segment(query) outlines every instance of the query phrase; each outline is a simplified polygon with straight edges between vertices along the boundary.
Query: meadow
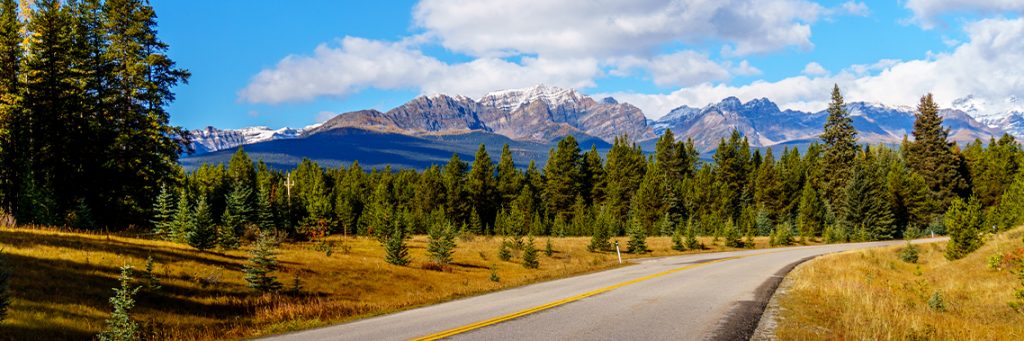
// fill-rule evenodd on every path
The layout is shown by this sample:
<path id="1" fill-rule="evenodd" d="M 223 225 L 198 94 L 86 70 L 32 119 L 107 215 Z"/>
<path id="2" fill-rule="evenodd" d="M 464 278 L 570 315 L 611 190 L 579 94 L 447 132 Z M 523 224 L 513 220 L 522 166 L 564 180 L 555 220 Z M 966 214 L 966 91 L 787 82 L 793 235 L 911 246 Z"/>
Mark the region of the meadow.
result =
<path id="1" fill-rule="evenodd" d="M 459 238 L 452 266 L 439 272 L 428 261 L 426 236 L 415 236 L 408 241 L 412 263 L 405 267 L 386 264 L 382 247 L 373 238 L 332 236 L 315 242 L 284 242 L 277 251 L 281 269 L 274 273 L 284 285 L 283 293 L 259 295 L 246 286 L 241 270 L 249 256 L 247 246 L 239 250 L 200 252 L 181 244 L 122 235 L 76 232 L 56 229 L 0 228 L 0 247 L 11 270 L 13 302 L 7 320 L 0 324 L 0 339 L 90 339 L 103 329 L 112 308 L 108 301 L 118 283 L 119 267 L 126 264 L 134 266 L 136 285 L 142 285 L 147 257 L 154 258 L 153 275 L 160 281 L 160 290 L 141 289 L 132 316 L 142 324 L 150 339 L 201 340 L 246 338 L 326 325 L 528 284 L 620 266 L 614 252 L 588 252 L 588 237 L 551 238 L 553 253 L 545 256 L 546 238 L 536 238 L 540 269 L 524 269 L 519 250 L 509 262 L 498 259 L 499 237 Z M 652 252 L 641 255 L 622 254 L 624 258 L 669 256 L 684 253 L 672 250 L 670 237 L 652 237 L 647 240 Z M 707 238 L 700 238 L 710 249 L 686 253 L 723 251 L 728 249 Z M 758 237 L 756 248 L 767 248 L 768 239 Z M 301 290 L 291 292 L 297 277 Z M 617 239 L 624 247 L 626 238 Z"/>
<path id="2" fill-rule="evenodd" d="M 1018 229 L 988 237 L 984 246 L 960 260 L 950 261 L 944 257 L 945 243 L 920 244 L 917 264 L 904 262 L 899 255 L 904 246 L 860 250 L 820 257 L 796 268 L 790 275 L 785 293 L 778 298 L 780 313 L 776 334 L 780 340 L 836 339 L 847 340 L 1024 340 L 1024 314 L 1015 311 L 1008 303 L 1014 299 L 1014 291 L 1021 288 L 1022 283 L 1015 272 L 1021 270 L 1021 258 L 1024 254 L 1024 246 L 1021 239 L 1024 229 Z"/>

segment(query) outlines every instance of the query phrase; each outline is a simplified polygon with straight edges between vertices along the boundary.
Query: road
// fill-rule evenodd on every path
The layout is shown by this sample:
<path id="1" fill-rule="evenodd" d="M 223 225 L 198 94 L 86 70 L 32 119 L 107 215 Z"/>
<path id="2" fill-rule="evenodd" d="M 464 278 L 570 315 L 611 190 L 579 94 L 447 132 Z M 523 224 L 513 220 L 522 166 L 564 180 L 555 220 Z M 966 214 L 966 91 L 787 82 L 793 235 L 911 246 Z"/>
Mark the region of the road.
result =
<path id="1" fill-rule="evenodd" d="M 267 340 L 397 340 L 445 338 L 459 340 L 513 340 L 536 339 L 554 340 L 681 339 L 729 340 L 748 339 L 753 332 L 770 297 L 786 273 L 801 262 L 823 254 L 863 248 L 902 244 L 903 240 L 880 242 L 810 246 L 687 255 L 640 260 L 635 265 L 511 289 L 328 327 L 274 336 Z M 914 243 L 933 242 L 942 239 L 921 239 Z"/>

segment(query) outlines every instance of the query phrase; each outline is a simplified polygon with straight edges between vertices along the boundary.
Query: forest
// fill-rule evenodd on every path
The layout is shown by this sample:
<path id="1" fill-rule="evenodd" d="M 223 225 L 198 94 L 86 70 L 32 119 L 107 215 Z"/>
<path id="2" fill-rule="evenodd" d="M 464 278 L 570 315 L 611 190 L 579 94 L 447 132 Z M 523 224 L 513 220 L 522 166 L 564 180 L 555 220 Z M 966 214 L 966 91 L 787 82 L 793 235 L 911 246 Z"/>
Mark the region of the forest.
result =
<path id="1" fill-rule="evenodd" d="M 383 242 L 452 226 L 459 233 L 502 236 L 518 240 L 525 236 L 593 236 L 592 248 L 606 249 L 608 236 L 700 235 L 721 238 L 730 246 L 741 246 L 753 237 L 777 234 L 839 242 L 911 238 L 927 233 L 948 234 L 944 217 L 949 209 L 977 211 L 978 220 L 968 228 L 979 233 L 982 225 L 1006 229 L 1020 222 L 1024 179 L 1018 174 L 1022 155 L 1020 145 L 1009 135 L 960 147 L 950 142 L 931 94 L 921 98 L 913 133 L 899 147 L 859 145 L 839 88 L 835 86 L 822 139 L 802 151 L 785 148 L 777 158 L 771 149 L 752 151 L 745 137 L 736 131 L 719 143 L 711 162 L 701 160 L 691 141 L 678 141 L 670 130 L 660 137 L 653 154 L 646 154 L 626 136 L 618 138 L 604 157 L 593 147 L 584 152 L 571 135 L 559 140 L 542 170 L 532 160 L 522 171 L 506 145 L 496 163 L 482 145 L 471 164 L 454 155 L 448 163 L 423 170 L 363 169 L 358 164 L 329 170 L 307 159 L 290 172 L 277 171 L 250 159 L 240 147 L 228 164 L 204 165 L 191 172 L 180 171 L 174 182 L 165 183 L 154 204 L 154 234 L 201 248 L 238 248 L 239 239 L 253 239 L 259 230 L 273 230 L 297 239 L 312 239 L 331 234 L 375 236 Z"/>

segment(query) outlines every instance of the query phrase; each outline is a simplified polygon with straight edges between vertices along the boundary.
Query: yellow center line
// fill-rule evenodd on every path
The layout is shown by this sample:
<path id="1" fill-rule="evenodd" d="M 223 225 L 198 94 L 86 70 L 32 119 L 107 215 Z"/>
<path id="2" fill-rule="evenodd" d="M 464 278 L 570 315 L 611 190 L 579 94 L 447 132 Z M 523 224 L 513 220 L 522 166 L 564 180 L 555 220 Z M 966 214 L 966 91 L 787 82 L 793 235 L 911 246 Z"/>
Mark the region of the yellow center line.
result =
<path id="1" fill-rule="evenodd" d="M 693 264 L 686 266 L 661 272 L 641 277 L 584 293 L 512 313 L 477 322 L 463 326 L 432 334 L 413 339 L 412 340 L 417 341 L 438 340 L 481 328 L 500 323 L 549 309 L 589 297 L 597 295 L 630 285 L 702 266 L 737 259 L 772 253 L 781 252 L 786 250 L 775 251 L 722 258 L 700 263 Z"/>

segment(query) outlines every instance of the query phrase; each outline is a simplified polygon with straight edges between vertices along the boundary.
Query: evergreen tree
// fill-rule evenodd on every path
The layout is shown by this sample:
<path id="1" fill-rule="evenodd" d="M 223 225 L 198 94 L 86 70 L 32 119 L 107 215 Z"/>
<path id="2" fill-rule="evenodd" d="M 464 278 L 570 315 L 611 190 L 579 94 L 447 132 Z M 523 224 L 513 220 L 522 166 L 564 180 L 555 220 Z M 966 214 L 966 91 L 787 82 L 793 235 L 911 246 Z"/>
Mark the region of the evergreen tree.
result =
<path id="1" fill-rule="evenodd" d="M 810 181 L 805 183 L 801 192 L 797 216 L 797 226 L 800 233 L 804 238 L 811 237 L 820 236 L 823 230 L 824 222 L 824 208 L 817 192 Z"/>
<path id="2" fill-rule="evenodd" d="M 941 215 L 949 205 L 953 198 L 964 194 L 967 189 L 965 180 L 960 172 L 960 158 L 953 150 L 953 143 L 948 141 L 949 130 L 942 126 L 942 119 L 938 112 L 938 107 L 930 93 L 922 97 L 916 115 L 913 131 L 914 141 L 909 144 L 906 153 L 908 166 L 923 177 L 931 192 L 931 198 L 935 205 L 930 213 L 934 216 Z"/>
<path id="3" fill-rule="evenodd" d="M 276 226 L 273 208 L 271 200 L 270 189 L 270 184 L 264 186 L 260 186 L 260 190 L 257 194 L 257 201 L 255 219 L 254 223 L 262 230 L 273 230 Z"/>
<path id="4" fill-rule="evenodd" d="M 724 245 L 728 247 L 740 248 L 744 246 L 743 242 L 741 240 L 741 234 L 739 230 L 731 218 L 727 218 L 726 222 L 722 230 L 722 234 L 725 241 Z"/>
<path id="5" fill-rule="evenodd" d="M 537 251 L 534 245 L 534 239 L 532 235 L 529 235 L 523 249 L 523 258 L 522 263 L 525 268 L 530 269 L 536 269 L 539 267 L 539 263 L 537 255 Z"/>
<path id="6" fill-rule="evenodd" d="M 497 191 L 500 197 L 500 201 L 498 207 L 508 206 L 520 193 L 523 183 L 522 174 L 517 170 L 510 150 L 508 144 L 504 144 L 502 150 L 497 170 Z"/>
<path id="7" fill-rule="evenodd" d="M 511 251 L 509 248 L 509 242 L 503 237 L 499 246 L 498 257 L 503 261 L 509 261 L 512 257 Z"/>
<path id="8" fill-rule="evenodd" d="M 396 222 L 393 222 L 391 227 L 383 237 L 383 244 L 385 251 L 385 261 L 391 264 L 401 266 L 407 265 L 410 261 L 408 257 L 408 250 L 405 239 L 407 238 L 405 230 L 401 225 Z"/>
<path id="9" fill-rule="evenodd" d="M 853 175 L 853 168 L 858 149 L 856 142 L 857 134 L 849 114 L 845 107 L 844 100 L 837 84 L 832 90 L 832 99 L 828 108 L 828 116 L 824 127 L 824 131 L 820 138 L 824 143 L 824 154 L 820 164 L 822 178 L 821 197 L 832 206 L 839 206 L 843 201 L 842 197 L 849 182 Z"/>
<path id="10" fill-rule="evenodd" d="M 277 240 L 272 231 L 262 231 L 254 247 L 250 252 L 250 258 L 243 268 L 243 274 L 248 286 L 260 293 L 275 292 L 281 289 L 282 285 L 272 273 L 278 269 L 278 263 L 276 255 Z"/>
<path id="11" fill-rule="evenodd" d="M 0 4 L 0 207 L 7 209 L 15 208 L 12 213 L 18 214 L 18 210 L 15 204 L 21 201 L 19 197 L 20 182 L 15 179 L 24 179 L 26 174 L 20 173 L 26 169 L 27 156 L 24 149 L 27 131 L 25 126 L 28 118 L 23 107 L 23 97 L 21 83 L 23 49 L 21 44 L 22 38 L 20 34 L 22 26 L 18 18 L 17 0 L 3 0 Z"/>
<path id="12" fill-rule="evenodd" d="M 672 249 L 678 251 L 685 251 L 686 247 L 683 242 L 683 238 L 680 229 L 677 228 L 672 234 L 671 243 L 672 241 Z"/>
<path id="13" fill-rule="evenodd" d="M 483 233 L 483 228 L 482 224 L 481 219 L 474 206 L 471 210 L 470 219 L 468 225 L 468 231 L 466 231 L 475 235 L 479 235 Z"/>
<path id="14" fill-rule="evenodd" d="M 205 196 L 200 196 L 199 200 L 193 212 L 193 217 L 192 228 L 186 232 L 185 237 L 188 244 L 197 250 L 204 251 L 213 247 L 217 240 L 217 233 L 207 200 Z"/>
<path id="15" fill-rule="evenodd" d="M 104 153 L 110 181 L 100 194 L 103 211 L 98 215 L 102 220 L 119 226 L 137 219 L 152 205 L 140 200 L 154 198 L 157 184 L 166 182 L 178 170 L 177 158 L 188 144 L 189 132 L 169 124 L 169 114 L 164 108 L 174 100 L 173 88 L 180 83 L 188 82 L 189 71 L 177 67 L 174 61 L 165 53 L 169 46 L 158 38 L 156 30 L 156 14 L 152 6 L 145 0 L 106 0 L 103 6 L 103 29 L 110 41 L 101 57 L 109 64 L 113 77 L 108 78 L 103 100 L 111 117 L 109 129 L 117 133 Z"/>
<path id="16" fill-rule="evenodd" d="M 466 189 L 469 197 L 473 203 L 470 214 L 467 218 L 472 219 L 471 214 L 478 214 L 481 221 L 492 221 L 498 207 L 494 205 L 498 197 L 495 175 L 495 167 L 484 145 L 480 144 L 473 163 L 467 178 L 467 185 Z"/>
<path id="17" fill-rule="evenodd" d="M 611 227 L 615 218 L 611 216 L 611 212 L 605 205 L 600 208 L 595 222 L 592 226 L 592 236 L 587 249 L 592 252 L 607 250 L 611 248 L 610 238 L 609 234 Z"/>
<path id="18" fill-rule="evenodd" d="M 172 228 L 167 235 L 168 240 L 180 241 L 184 241 L 188 232 L 194 229 L 195 223 L 193 219 L 192 211 L 188 197 L 186 192 L 183 189 L 178 196 L 178 202 L 175 209 L 176 209 L 172 224 Z"/>
<path id="19" fill-rule="evenodd" d="M 967 202 L 957 197 L 952 200 L 949 208 L 945 214 L 944 223 L 950 238 L 946 250 L 946 258 L 950 260 L 956 260 L 962 258 L 981 247 L 983 243 L 982 234 L 983 230 L 982 221 L 982 214 L 980 204 L 973 196 Z"/>
<path id="20" fill-rule="evenodd" d="M 109 341 L 124 341 L 137 340 L 141 338 L 139 324 L 131 318 L 130 312 L 134 307 L 136 302 L 134 297 L 142 287 L 132 287 L 132 267 L 128 265 L 121 266 L 121 273 L 119 278 L 120 284 L 120 288 L 114 288 L 115 296 L 111 297 L 109 301 L 113 305 L 114 309 L 111 315 L 106 321 L 106 329 L 98 335 L 98 340 Z"/>
<path id="21" fill-rule="evenodd" d="M 451 263 L 453 254 L 456 246 L 455 237 L 457 232 L 450 222 L 444 222 L 442 223 L 435 223 L 429 230 L 427 250 L 433 262 L 442 267 L 445 267 Z"/>
<path id="22" fill-rule="evenodd" d="M 642 222 L 638 219 L 632 218 L 630 223 L 630 227 L 628 231 L 629 239 L 627 243 L 627 252 L 635 254 L 639 254 L 646 253 L 648 250 L 646 242 L 647 234 Z"/>
<path id="23" fill-rule="evenodd" d="M 229 161 L 227 169 L 227 175 L 232 183 L 232 187 L 244 187 L 251 190 L 255 186 L 256 178 L 256 172 L 252 160 L 244 150 L 244 146 L 239 146 L 238 148 Z M 248 202 L 245 204 L 252 204 L 252 202 Z"/>
<path id="24" fill-rule="evenodd" d="M 655 225 L 658 219 L 667 214 L 663 203 L 665 188 L 665 180 L 659 164 L 656 163 L 647 167 L 647 171 L 639 188 L 633 198 L 631 212 L 632 216 L 641 226 L 647 234 L 656 234 Z"/>
<path id="25" fill-rule="evenodd" d="M 160 195 L 157 198 L 154 204 L 154 216 L 152 223 L 154 227 L 153 232 L 158 238 L 166 238 L 173 230 L 175 215 L 175 199 L 172 191 L 166 184 L 161 187 Z"/>
<path id="26" fill-rule="evenodd" d="M 634 195 L 639 188 L 646 173 L 646 161 L 643 153 L 638 145 L 634 144 L 630 145 L 626 137 L 616 137 L 607 157 L 605 169 L 606 173 L 606 203 L 613 217 L 617 219 L 623 219 L 629 216 L 631 203 Z"/>
<path id="27" fill-rule="evenodd" d="M 468 165 L 459 158 L 458 154 L 454 154 L 444 169 L 444 186 L 446 190 L 445 215 L 455 223 L 461 223 L 465 221 L 470 211 L 470 205 L 469 194 L 466 190 L 465 182 Z"/>
<path id="28" fill-rule="evenodd" d="M 582 174 L 584 183 L 584 187 L 583 194 L 586 201 L 592 203 L 601 202 L 605 199 L 607 182 L 604 168 L 602 158 L 595 145 L 592 144 L 590 151 L 586 152 L 583 158 Z"/>
<path id="29" fill-rule="evenodd" d="M 844 197 L 845 202 L 841 209 L 840 220 L 847 232 L 856 232 L 860 229 L 865 240 L 891 239 L 896 236 L 895 224 L 883 182 L 884 178 L 879 175 L 873 164 L 873 160 L 866 156 L 859 159 L 855 166 L 853 176 L 847 185 Z"/>
<path id="30" fill-rule="evenodd" d="M 251 205 L 252 192 L 250 188 L 240 182 L 236 182 L 227 197 L 225 210 L 221 220 L 222 224 L 223 235 L 231 237 L 240 235 L 245 228 L 253 221 L 253 209 Z M 221 246 L 226 246 L 222 241 Z M 237 243 L 237 237 L 234 242 Z M 231 245 L 230 241 L 227 246 Z"/>
<path id="31" fill-rule="evenodd" d="M 544 189 L 545 207 L 548 213 L 553 215 L 564 214 L 571 215 L 571 208 L 577 196 L 583 194 L 580 187 L 582 160 L 579 147 L 574 137 L 570 135 L 559 141 L 557 148 L 551 150 L 545 168 L 546 184 Z"/>
<path id="32" fill-rule="evenodd" d="M 696 226 L 694 226 L 692 219 L 687 222 L 685 244 L 686 249 L 692 250 L 703 249 L 702 244 L 697 240 L 696 235 Z"/>
<path id="33" fill-rule="evenodd" d="M 999 229 L 1004 230 L 1014 227 L 1024 223 L 1024 173 L 1019 173 L 1013 182 L 1001 196 L 1000 203 L 995 207 L 993 217 L 991 224 L 995 224 Z"/>
<path id="34" fill-rule="evenodd" d="M 743 195 L 747 189 L 748 178 L 752 169 L 749 142 L 734 128 L 728 140 L 722 139 L 715 153 L 714 158 L 716 164 L 715 170 L 715 178 L 724 188 L 720 196 L 721 208 L 727 217 L 738 219 L 742 209 Z"/>

